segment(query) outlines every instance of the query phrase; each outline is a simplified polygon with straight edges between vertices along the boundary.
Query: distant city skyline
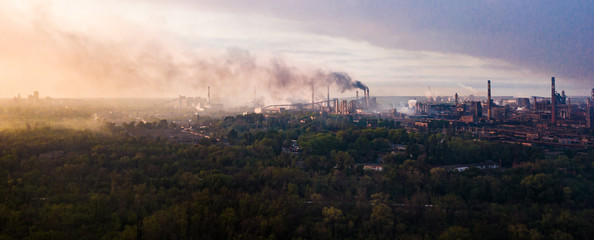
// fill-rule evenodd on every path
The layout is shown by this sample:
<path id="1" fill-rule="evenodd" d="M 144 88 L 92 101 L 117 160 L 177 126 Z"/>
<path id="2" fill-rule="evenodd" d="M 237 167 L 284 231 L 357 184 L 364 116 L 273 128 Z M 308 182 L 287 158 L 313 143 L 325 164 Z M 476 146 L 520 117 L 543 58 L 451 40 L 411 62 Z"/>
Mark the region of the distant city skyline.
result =
<path id="1" fill-rule="evenodd" d="M 251 1 L 204 1 L 200 0 L 148 1 L 39 0 L 21 1 L 0 0 L 0 28 L 4 36 L 0 41 L 0 97 L 4 98 L 39 91 L 42 97 L 162 97 L 182 95 L 203 96 L 207 86 L 212 86 L 215 98 L 233 97 L 240 101 L 247 101 L 254 97 L 254 89 L 269 102 L 283 102 L 310 98 L 310 88 L 301 86 L 309 81 L 318 81 L 320 73 L 343 72 L 369 86 L 372 96 L 426 96 L 429 85 L 433 96 L 469 95 L 485 96 L 487 80 L 492 82 L 494 96 L 549 96 L 550 77 L 557 77 L 557 91 L 565 90 L 567 96 L 588 96 L 594 85 L 594 40 L 594 3 L 586 1 L 429 1 L 419 2 L 397 1 Z M 333 86 L 332 97 L 354 96 L 354 89 L 341 92 Z M 320 91 L 315 97 L 323 99 L 325 94 Z"/>

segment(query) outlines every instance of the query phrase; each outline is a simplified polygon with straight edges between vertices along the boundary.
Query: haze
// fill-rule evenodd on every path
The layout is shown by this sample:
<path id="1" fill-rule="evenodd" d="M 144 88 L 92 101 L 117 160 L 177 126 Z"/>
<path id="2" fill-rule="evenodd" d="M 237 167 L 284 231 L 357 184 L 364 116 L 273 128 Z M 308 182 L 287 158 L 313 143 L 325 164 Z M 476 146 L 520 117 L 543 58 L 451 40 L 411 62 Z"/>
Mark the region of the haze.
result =
<path id="1" fill-rule="evenodd" d="M 593 60 L 594 4 L 587 1 L 481 1 L 427 1 L 422 3 L 399 1 L 260 1 L 256 3 L 249 1 L 93 1 L 89 0 L 19 1 L 0 0 L 0 98 L 29 94 L 36 90 L 42 95 L 58 98 L 205 96 L 207 87 L 211 87 L 213 98 L 225 104 L 238 104 L 262 97 L 266 103 L 281 103 L 308 99 L 311 95 L 311 83 L 323 89 L 330 83 L 333 96 L 354 96 L 354 90 L 328 78 L 334 72 L 343 73 L 368 85 L 373 95 L 425 95 L 429 85 L 433 95 L 485 95 L 485 81 L 490 78 L 493 82 L 493 95 L 546 96 L 550 77 L 557 76 L 559 88 L 574 96 L 588 95 L 594 75 Z M 325 91 L 316 91 L 316 98 L 324 99 Z"/>

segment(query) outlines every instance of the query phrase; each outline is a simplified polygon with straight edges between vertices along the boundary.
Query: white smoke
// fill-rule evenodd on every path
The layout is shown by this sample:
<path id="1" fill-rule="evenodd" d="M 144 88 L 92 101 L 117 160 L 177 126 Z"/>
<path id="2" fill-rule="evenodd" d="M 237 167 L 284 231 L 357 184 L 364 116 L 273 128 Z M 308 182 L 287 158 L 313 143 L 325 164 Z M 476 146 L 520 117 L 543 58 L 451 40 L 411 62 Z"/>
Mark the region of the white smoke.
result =
<path id="1" fill-rule="evenodd" d="M 417 101 L 416 99 L 412 99 L 408 101 L 408 105 L 409 109 L 414 109 L 416 106 Z"/>
<path id="2" fill-rule="evenodd" d="M 429 87 L 425 94 L 428 102 L 433 102 L 434 100 L 433 95 L 430 89 L 430 87 Z"/>
<path id="3" fill-rule="evenodd" d="M 409 115 L 413 115 L 415 112 L 415 108 L 417 101 L 418 100 L 412 99 L 411 99 L 405 104 L 402 102 L 401 101 L 397 107 L 398 112 L 403 113 Z"/>
<path id="4" fill-rule="evenodd" d="M 465 90 L 465 94 L 468 95 L 472 94 L 473 95 L 478 95 L 478 90 L 475 89 L 467 85 L 461 83 L 457 84 L 463 89 Z"/>

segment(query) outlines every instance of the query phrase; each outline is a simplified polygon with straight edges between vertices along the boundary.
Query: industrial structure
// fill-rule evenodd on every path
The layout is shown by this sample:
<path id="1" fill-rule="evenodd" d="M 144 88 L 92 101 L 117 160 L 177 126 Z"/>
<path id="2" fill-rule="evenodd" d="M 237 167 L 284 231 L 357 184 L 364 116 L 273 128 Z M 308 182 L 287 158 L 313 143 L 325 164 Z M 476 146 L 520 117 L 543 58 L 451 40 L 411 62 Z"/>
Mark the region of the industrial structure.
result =
<path id="1" fill-rule="evenodd" d="M 27 99 L 27 103 L 38 103 L 40 100 L 39 93 L 38 91 L 34 91 L 32 95 L 28 95 Z M 13 102 L 18 104 L 24 102 L 20 94 L 20 92 L 17 96 L 13 97 Z"/>
<path id="2" fill-rule="evenodd" d="M 355 96 L 348 98 L 330 98 L 330 86 L 326 86 L 327 93 L 321 101 L 315 98 L 315 85 L 311 86 L 311 102 L 307 101 L 299 103 L 271 105 L 256 108 L 265 114 L 288 113 L 295 111 L 307 111 L 320 113 L 324 116 L 337 115 L 350 115 L 354 122 L 364 118 L 377 117 L 391 118 L 411 127 L 410 131 L 416 131 L 420 128 L 430 126 L 432 121 L 440 121 L 443 127 L 451 128 L 458 132 L 468 132 L 482 139 L 530 145 L 539 145 L 581 148 L 586 147 L 594 147 L 592 120 L 594 113 L 594 87 L 588 97 L 569 97 L 563 90 L 558 94 L 555 83 L 556 79 L 552 76 L 551 83 L 550 97 L 534 96 L 530 98 L 492 95 L 496 81 L 493 85 L 491 80 L 487 80 L 486 96 L 460 96 L 456 92 L 452 97 L 428 96 L 426 101 L 410 100 L 408 106 L 401 111 L 393 107 L 386 113 L 379 111 L 378 104 L 376 97 L 371 97 L 369 88 L 361 87 L 355 91 Z M 212 107 L 210 96 L 210 88 L 208 88 L 207 98 L 181 96 L 177 99 L 176 106 L 181 108 L 186 107 L 207 108 Z M 361 90 L 363 95 L 358 95 Z"/>
<path id="3" fill-rule="evenodd" d="M 364 94 L 363 98 L 359 98 L 359 91 L 356 91 L 356 97 L 353 99 L 340 99 L 336 98 L 332 99 L 330 97 L 330 86 L 327 86 L 327 96 L 326 100 L 320 101 L 315 101 L 315 88 L 313 84 L 311 87 L 312 94 L 311 99 L 311 103 L 307 104 L 303 103 L 282 104 L 269 105 L 263 108 L 264 112 L 279 112 L 295 110 L 300 111 L 306 110 L 318 112 L 323 112 L 333 114 L 359 114 L 374 111 L 377 107 L 377 101 L 375 97 L 370 97 L 369 88 L 362 89 Z"/>
<path id="4" fill-rule="evenodd" d="M 418 122 L 430 122 L 435 120 L 446 121 L 458 131 L 467 131 L 484 139 L 532 145 L 558 146 L 579 148 L 590 147 L 594 146 L 594 139 L 592 135 L 592 120 L 594 113 L 594 89 L 592 89 L 591 96 L 586 98 L 582 97 L 576 97 L 577 101 L 567 96 L 565 91 L 557 92 L 555 86 L 555 77 L 551 77 L 551 97 L 532 97 L 532 102 L 527 98 L 501 97 L 493 97 L 491 81 L 487 80 L 487 95 L 484 101 L 476 101 L 476 96 L 470 96 L 463 102 L 456 92 L 452 102 L 437 101 L 417 102 L 413 108 L 414 114 L 405 117 L 400 113 L 394 116 L 406 122 L 415 122 L 414 128 L 425 125 Z"/>
<path id="5" fill-rule="evenodd" d="M 555 88 L 555 78 L 551 78 L 551 98 L 533 96 L 531 102 L 529 98 L 499 97 L 499 103 L 495 102 L 492 95 L 492 87 L 490 79 L 487 82 L 487 95 L 485 101 L 476 101 L 474 96 L 468 98 L 463 103 L 456 92 L 451 103 L 434 101 L 422 102 L 417 102 L 414 108 L 414 116 L 424 116 L 424 118 L 432 118 L 448 120 L 456 120 L 468 123 L 503 123 L 509 121 L 517 121 L 538 123 L 542 124 L 548 122 L 549 125 L 554 126 L 568 125 L 585 127 L 590 120 L 590 116 L 587 112 L 592 106 L 591 100 L 583 101 L 572 104 L 572 99 L 567 96 L 564 91 L 558 93 Z M 594 99 L 594 88 L 592 93 Z"/>
<path id="6" fill-rule="evenodd" d="M 211 108 L 220 109 L 224 106 L 221 104 L 216 104 L 211 102 L 211 90 L 209 85 L 207 91 L 206 98 L 202 97 L 190 97 L 181 95 L 177 98 L 167 102 L 168 103 L 173 102 L 174 106 L 173 107 L 177 109 L 192 108 L 200 111 Z"/>

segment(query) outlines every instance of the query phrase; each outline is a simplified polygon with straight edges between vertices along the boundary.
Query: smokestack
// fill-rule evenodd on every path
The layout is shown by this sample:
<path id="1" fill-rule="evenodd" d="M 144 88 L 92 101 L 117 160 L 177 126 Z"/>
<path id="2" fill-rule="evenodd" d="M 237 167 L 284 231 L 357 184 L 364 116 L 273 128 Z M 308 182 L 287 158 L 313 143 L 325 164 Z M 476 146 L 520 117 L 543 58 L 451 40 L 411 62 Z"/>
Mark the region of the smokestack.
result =
<path id="1" fill-rule="evenodd" d="M 537 108 L 537 103 L 536 105 L 537 100 L 536 96 L 533 96 L 533 107 L 536 112 Z"/>
<path id="2" fill-rule="evenodd" d="M 363 109 L 366 109 L 367 107 L 367 93 L 365 89 L 363 89 L 363 95 L 364 93 L 363 101 L 362 106 L 363 104 Z"/>
<path id="3" fill-rule="evenodd" d="M 330 108 L 330 96 L 329 89 L 330 85 L 328 85 L 327 90 L 327 107 Z"/>
<path id="4" fill-rule="evenodd" d="M 208 86 L 208 92 L 207 99 L 207 103 L 210 107 L 210 86 Z"/>
<path id="5" fill-rule="evenodd" d="M 369 88 L 367 88 L 366 91 L 366 102 L 367 108 L 370 108 L 369 103 L 370 105 L 370 99 Z"/>
<path id="6" fill-rule="evenodd" d="M 491 82 L 492 81 L 488 80 L 488 97 L 487 101 L 488 111 L 488 120 L 491 121 L 492 119 L 492 111 L 491 107 L 492 103 L 491 92 Z"/>
<path id="7" fill-rule="evenodd" d="M 459 94 L 455 93 L 455 104 L 457 107 L 458 103 L 458 95 Z"/>
<path id="8" fill-rule="evenodd" d="M 358 97 L 358 89 L 356 92 L 356 100 L 358 101 L 359 100 Z"/>
<path id="9" fill-rule="evenodd" d="M 557 104 L 555 93 L 555 77 L 552 77 L 551 80 L 551 122 L 552 124 L 556 124 L 557 122 L 557 107 L 554 105 L 558 105 Z"/>

